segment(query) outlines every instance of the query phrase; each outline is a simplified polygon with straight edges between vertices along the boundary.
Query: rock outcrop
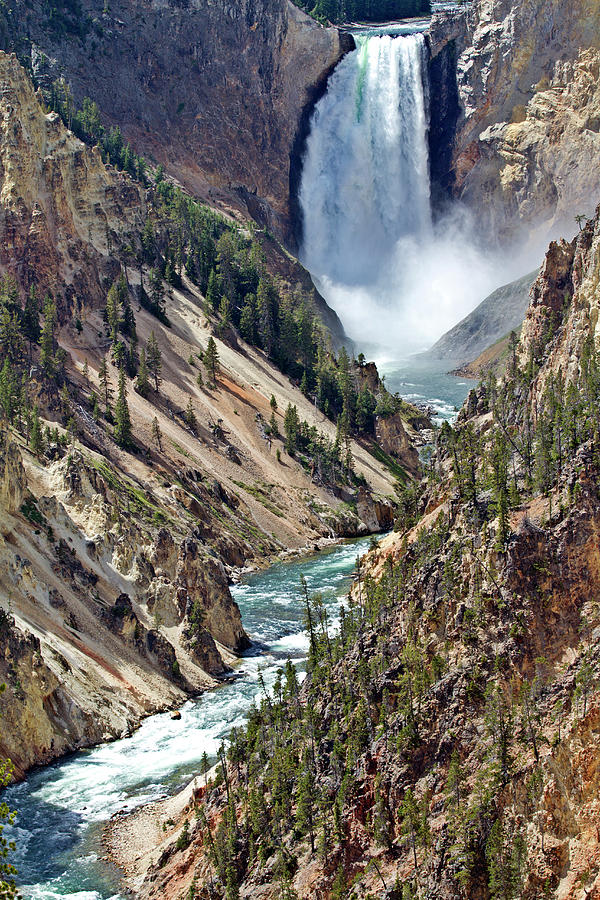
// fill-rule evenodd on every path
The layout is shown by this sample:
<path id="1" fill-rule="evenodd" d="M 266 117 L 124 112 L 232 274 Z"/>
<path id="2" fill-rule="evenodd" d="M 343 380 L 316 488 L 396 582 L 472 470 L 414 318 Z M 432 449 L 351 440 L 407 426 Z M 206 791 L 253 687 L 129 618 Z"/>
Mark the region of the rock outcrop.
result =
<path id="1" fill-rule="evenodd" d="M 287 0 L 245 0 L 236 4 L 199 0 L 183 3 L 168 3 L 163 0 L 110 0 L 84 0 L 70 18 L 67 12 L 61 28 L 49 21 L 43 0 L 15 0 L 9 42 L 29 57 L 35 75 L 45 87 L 61 75 L 69 82 L 77 103 L 86 95 L 97 101 L 106 124 L 118 125 L 137 151 L 162 164 L 196 195 L 224 202 L 291 238 L 289 211 L 289 182 L 291 161 L 304 113 L 331 70 L 354 41 L 334 28 L 324 28 Z"/>
<path id="2" fill-rule="evenodd" d="M 600 835 L 598 824 L 600 686 L 600 508 L 598 459 L 600 211 L 573 242 L 552 245 L 533 289 L 516 361 L 503 379 L 474 390 L 453 429 L 446 425 L 440 437 L 434 478 L 425 486 L 416 516 L 404 511 L 405 530 L 388 537 L 362 561 L 338 640 L 313 651 L 312 669 L 300 688 L 288 685 L 280 703 L 265 704 L 233 746 L 227 776 L 191 791 L 170 834 L 161 833 L 137 884 L 140 898 L 167 898 L 231 879 L 241 898 L 277 898 L 284 889 L 300 896 L 337 896 L 341 886 L 359 897 L 490 898 L 502 891 L 519 900 L 595 897 L 600 889 Z M 251 802 L 239 801 L 237 817 L 230 816 L 231 800 L 238 788 Z M 236 852 L 233 857 L 213 848 L 229 839 Z M 499 495 L 508 488 L 508 471 L 512 479 L 510 503 Z M 282 788 L 282 760 L 288 779 Z"/>
<path id="3" fill-rule="evenodd" d="M 56 113 L 46 113 L 41 95 L 35 93 L 30 79 L 15 56 L 0 52 L 0 266 L 26 288 L 34 284 L 42 297 L 47 290 L 59 298 L 61 307 L 79 315 L 85 303 L 89 306 L 105 295 L 104 279 L 116 275 L 119 269 L 110 255 L 109 242 L 117 236 L 142 227 L 145 216 L 145 205 L 142 192 L 129 178 L 104 165 L 98 149 L 86 147 L 65 127 Z"/>
<path id="4" fill-rule="evenodd" d="M 504 243 L 522 234 L 519 227 L 534 228 L 540 240 L 564 230 L 574 232 L 574 215 L 592 215 L 600 194 L 595 171 L 600 152 L 600 92 L 598 77 L 600 61 L 600 9 L 586 0 L 521 0 L 475 0 L 461 16 L 435 17 L 431 38 L 433 58 L 452 47 L 456 66 L 447 74 L 452 91 L 454 83 L 461 111 L 453 140 L 441 140 L 439 153 L 452 153 L 450 186 L 475 212 L 489 238 Z"/>

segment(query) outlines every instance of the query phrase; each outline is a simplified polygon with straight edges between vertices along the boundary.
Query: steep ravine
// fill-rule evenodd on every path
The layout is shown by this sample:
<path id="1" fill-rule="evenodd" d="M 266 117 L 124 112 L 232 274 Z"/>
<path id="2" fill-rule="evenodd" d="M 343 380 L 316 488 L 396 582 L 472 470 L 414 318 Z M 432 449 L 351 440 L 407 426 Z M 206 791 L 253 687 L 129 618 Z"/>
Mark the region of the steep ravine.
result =
<path id="1" fill-rule="evenodd" d="M 600 846 L 598 824 L 600 663 L 598 589 L 600 584 L 598 462 L 599 351 L 597 335 L 600 210 L 574 242 L 552 244 L 536 282 L 517 353 L 502 382 L 490 378 L 470 395 L 454 427 L 442 430 L 433 473 L 419 501 L 404 506 L 403 529 L 385 539 L 363 564 L 337 639 L 313 627 L 311 674 L 300 687 L 287 675 L 279 691 L 250 716 L 246 731 L 235 736 L 226 772 L 182 798 L 169 835 L 157 830 L 153 860 L 136 893 L 145 898 L 236 896 L 243 898 L 324 897 L 442 898 L 583 900 L 597 895 L 600 883 Z"/>
<path id="2" fill-rule="evenodd" d="M 362 482 L 340 489 L 284 449 L 284 412 L 289 405 L 333 444 L 337 428 L 263 352 L 217 326 L 198 287 L 184 275 L 178 287 L 162 285 L 169 322 L 161 321 L 139 304 L 139 279 L 149 280 L 148 268 L 132 259 L 155 200 L 150 183 L 144 187 L 103 162 L 98 149 L 84 146 L 44 104 L 15 56 L 0 52 L 3 89 L 0 99 L 0 244 L 2 331 L 0 451 L 0 682 L 8 686 L 2 700 L 1 757 L 10 757 L 19 777 L 31 766 L 134 729 L 145 715 L 174 705 L 216 683 L 248 642 L 228 584 L 238 568 L 263 565 L 283 552 L 391 527 L 394 506 L 393 456 L 410 472 L 418 467 L 413 428 L 394 413 L 379 430 L 387 454 L 381 463 L 373 454 L 371 441 L 350 441 L 351 457 Z M 115 399 L 119 370 L 106 325 L 107 292 L 120 274 L 135 325 L 134 356 L 155 336 L 161 360 L 160 388 L 138 392 L 131 377 L 125 387 L 133 438 L 127 450 L 118 446 L 99 372 L 106 363 L 109 394 Z M 259 253 L 280 290 L 302 296 L 316 314 L 307 273 L 267 234 Z M 44 309 L 30 345 L 22 338 L 23 305 L 33 286 L 40 304 L 46 293 L 56 300 L 56 319 Z M 201 354 L 215 333 L 220 365 L 213 385 L 202 380 Z M 351 366 L 351 377 L 359 388 L 366 377 L 375 394 L 383 390 L 373 366 Z M 51 323 L 43 359 L 38 328 Z M 33 408 L 39 413 L 37 449 L 33 446 Z M 274 420 L 278 434 L 269 436 L 266 424 Z M 186 406 L 194 412 L 195 426 L 186 419 Z"/>

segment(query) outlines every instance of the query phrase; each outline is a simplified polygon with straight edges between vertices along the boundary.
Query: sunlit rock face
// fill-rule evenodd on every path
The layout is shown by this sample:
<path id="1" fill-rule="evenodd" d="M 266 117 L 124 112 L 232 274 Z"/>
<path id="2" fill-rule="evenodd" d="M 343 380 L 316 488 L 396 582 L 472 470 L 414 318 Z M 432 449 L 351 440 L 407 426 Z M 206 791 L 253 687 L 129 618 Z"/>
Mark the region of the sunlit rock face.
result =
<path id="1" fill-rule="evenodd" d="M 455 195 L 463 199 L 475 213 L 491 240 L 506 242 L 519 233 L 519 226 L 533 227 L 540 239 L 576 229 L 572 218 L 578 214 L 592 215 L 600 194 L 594 167 L 600 153 L 600 89 L 598 79 L 600 63 L 600 7 L 585 0 L 526 0 L 516 3 L 505 0 L 476 0 L 463 22 L 435 20 L 432 32 L 432 53 L 447 52 L 448 41 L 454 41 L 456 88 L 461 109 L 453 144 L 451 181 Z"/>

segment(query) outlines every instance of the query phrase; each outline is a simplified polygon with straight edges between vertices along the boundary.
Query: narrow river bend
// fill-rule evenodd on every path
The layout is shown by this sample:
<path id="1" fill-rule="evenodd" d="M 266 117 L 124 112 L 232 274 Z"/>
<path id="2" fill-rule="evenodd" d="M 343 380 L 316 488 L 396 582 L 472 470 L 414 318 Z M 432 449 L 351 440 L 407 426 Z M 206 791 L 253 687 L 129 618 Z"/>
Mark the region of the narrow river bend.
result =
<path id="1" fill-rule="evenodd" d="M 330 617 L 336 624 L 340 605 L 347 592 L 357 557 L 366 551 L 370 537 L 338 545 L 315 556 L 276 564 L 231 589 L 240 607 L 246 630 L 255 644 L 239 665 L 236 680 L 183 705 L 181 721 L 172 721 L 168 712 L 147 718 L 132 737 L 81 752 L 51 766 L 33 772 L 25 782 L 7 789 L 5 796 L 10 806 L 18 811 L 18 825 L 13 829 L 18 848 L 14 861 L 18 867 L 22 896 L 42 900 L 103 900 L 119 898 L 119 873 L 102 860 L 101 834 L 105 822 L 117 811 L 131 810 L 140 805 L 171 793 L 198 772 L 203 753 L 213 755 L 222 739 L 227 737 L 232 728 L 243 724 L 249 707 L 260 694 L 259 670 L 268 686 L 272 686 L 278 670 L 289 657 L 302 666 L 308 646 L 302 623 L 303 609 L 300 597 L 300 575 L 305 575 L 310 592 L 322 591 Z"/>

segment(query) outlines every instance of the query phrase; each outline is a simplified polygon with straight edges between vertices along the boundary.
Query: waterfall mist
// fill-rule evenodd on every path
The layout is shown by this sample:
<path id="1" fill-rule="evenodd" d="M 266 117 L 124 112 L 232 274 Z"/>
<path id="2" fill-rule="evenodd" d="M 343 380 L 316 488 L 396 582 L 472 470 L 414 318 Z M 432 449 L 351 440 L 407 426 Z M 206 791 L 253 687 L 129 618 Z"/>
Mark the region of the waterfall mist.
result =
<path id="1" fill-rule="evenodd" d="M 396 37 L 386 34 L 357 36 L 357 49 L 344 58 L 330 78 L 327 91 L 315 108 L 308 137 L 299 196 L 304 226 L 301 258 L 324 297 L 340 317 L 349 336 L 378 360 L 396 359 L 426 348 L 496 288 L 532 267 L 530 261 L 514 258 L 509 263 L 486 250 L 466 210 L 456 204 L 434 225 L 431 214 L 428 149 L 428 89 L 425 40 L 422 33 Z"/>

